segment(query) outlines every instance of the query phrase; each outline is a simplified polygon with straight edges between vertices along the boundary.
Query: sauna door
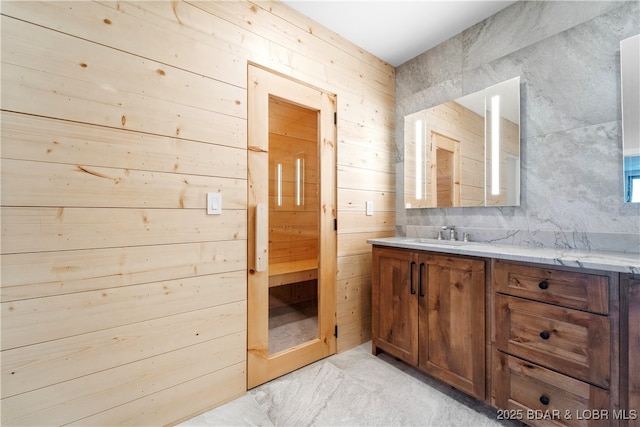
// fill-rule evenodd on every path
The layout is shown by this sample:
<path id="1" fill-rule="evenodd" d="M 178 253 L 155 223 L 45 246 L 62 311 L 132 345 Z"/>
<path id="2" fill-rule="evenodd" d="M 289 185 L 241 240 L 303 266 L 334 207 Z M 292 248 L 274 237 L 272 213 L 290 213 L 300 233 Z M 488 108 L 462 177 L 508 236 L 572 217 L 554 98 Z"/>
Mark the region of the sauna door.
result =
<path id="1" fill-rule="evenodd" d="M 248 71 L 248 276 L 247 385 L 251 388 L 334 353 L 336 348 L 335 330 L 336 320 L 336 252 L 335 141 L 335 96 L 251 65 Z"/>

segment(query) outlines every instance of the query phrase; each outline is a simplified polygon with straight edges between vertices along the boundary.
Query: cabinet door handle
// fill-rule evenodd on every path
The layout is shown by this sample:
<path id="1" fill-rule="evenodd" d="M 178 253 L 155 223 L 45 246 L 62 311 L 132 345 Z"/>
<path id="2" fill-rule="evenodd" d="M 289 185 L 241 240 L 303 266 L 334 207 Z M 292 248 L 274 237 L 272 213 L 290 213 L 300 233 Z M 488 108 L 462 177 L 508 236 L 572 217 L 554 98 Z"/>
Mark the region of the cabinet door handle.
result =
<path id="1" fill-rule="evenodd" d="M 550 338 L 550 336 L 549 332 L 545 331 L 543 331 L 539 334 L 542 339 L 546 340 Z"/>
<path id="2" fill-rule="evenodd" d="M 424 263 L 420 263 L 419 266 L 419 295 L 420 297 L 424 297 L 425 295 L 423 289 L 423 273 L 422 275 L 423 268 L 425 265 Z"/>
<path id="3" fill-rule="evenodd" d="M 416 293 L 414 286 L 414 267 L 416 264 L 416 263 L 412 261 L 410 264 L 410 291 L 411 295 L 417 294 Z"/>
<path id="4" fill-rule="evenodd" d="M 547 405 L 551 402 L 550 401 L 549 397 L 542 395 L 539 399 L 539 400 L 543 405 Z"/>
<path id="5" fill-rule="evenodd" d="M 544 280 L 540 282 L 538 286 L 539 286 L 540 289 L 545 290 L 547 289 L 549 285 L 547 281 Z"/>

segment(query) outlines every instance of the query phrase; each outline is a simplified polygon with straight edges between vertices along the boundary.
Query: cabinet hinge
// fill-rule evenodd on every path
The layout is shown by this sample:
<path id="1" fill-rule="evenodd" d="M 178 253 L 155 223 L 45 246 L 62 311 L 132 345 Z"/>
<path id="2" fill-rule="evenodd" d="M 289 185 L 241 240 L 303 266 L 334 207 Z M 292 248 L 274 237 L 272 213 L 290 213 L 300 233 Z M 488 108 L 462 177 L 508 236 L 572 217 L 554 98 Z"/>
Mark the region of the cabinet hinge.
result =
<path id="1" fill-rule="evenodd" d="M 335 325 L 334 328 L 334 334 L 335 338 L 338 338 L 338 325 Z"/>

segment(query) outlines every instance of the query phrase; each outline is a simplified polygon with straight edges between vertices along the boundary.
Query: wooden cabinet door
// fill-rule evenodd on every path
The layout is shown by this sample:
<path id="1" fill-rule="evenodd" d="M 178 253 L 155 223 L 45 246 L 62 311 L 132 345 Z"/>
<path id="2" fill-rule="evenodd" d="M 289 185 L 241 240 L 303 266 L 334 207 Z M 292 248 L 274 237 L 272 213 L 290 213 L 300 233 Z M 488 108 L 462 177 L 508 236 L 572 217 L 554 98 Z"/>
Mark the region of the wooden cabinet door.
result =
<path id="1" fill-rule="evenodd" d="M 485 261 L 454 257 L 429 255 L 421 255 L 417 261 L 417 267 L 423 276 L 418 290 L 419 300 L 419 367 L 426 372 L 480 399 L 485 398 Z"/>
<path id="2" fill-rule="evenodd" d="M 374 353 L 379 349 L 404 361 L 413 365 L 418 365 L 418 328 L 417 287 L 416 276 L 418 271 L 414 256 L 411 251 L 374 247 L 372 263 L 372 298 L 373 322 L 372 329 Z"/>
<path id="3" fill-rule="evenodd" d="M 631 427 L 640 427 L 640 276 L 623 275 L 622 286 L 623 309 L 621 315 L 621 363 L 622 367 L 621 394 L 622 405 L 625 421 L 621 424 Z"/>

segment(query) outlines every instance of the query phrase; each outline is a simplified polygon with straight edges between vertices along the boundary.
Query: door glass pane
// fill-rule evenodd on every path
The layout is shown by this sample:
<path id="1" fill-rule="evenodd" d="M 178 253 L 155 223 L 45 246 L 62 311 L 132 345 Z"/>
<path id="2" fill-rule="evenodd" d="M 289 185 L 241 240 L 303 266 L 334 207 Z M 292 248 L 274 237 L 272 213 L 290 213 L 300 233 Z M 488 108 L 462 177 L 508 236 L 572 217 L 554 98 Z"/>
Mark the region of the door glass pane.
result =
<path id="1" fill-rule="evenodd" d="M 301 282 L 270 288 L 269 293 L 269 354 L 274 354 L 318 337 L 318 311 L 317 288 L 317 279 Z"/>
<path id="2" fill-rule="evenodd" d="M 318 160 L 318 112 L 272 97 L 269 101 L 269 336 L 269 354 L 277 353 L 319 337 L 318 318 L 318 249 L 319 245 Z"/>

